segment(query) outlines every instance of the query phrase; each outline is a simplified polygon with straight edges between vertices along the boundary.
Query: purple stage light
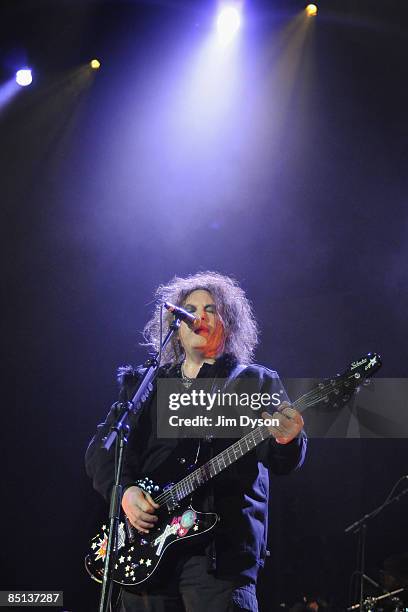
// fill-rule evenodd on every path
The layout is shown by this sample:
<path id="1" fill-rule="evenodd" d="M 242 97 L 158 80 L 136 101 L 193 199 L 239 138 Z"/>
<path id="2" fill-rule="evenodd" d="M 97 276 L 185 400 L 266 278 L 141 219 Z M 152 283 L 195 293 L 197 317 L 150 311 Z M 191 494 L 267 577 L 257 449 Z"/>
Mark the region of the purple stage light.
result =
<path id="1" fill-rule="evenodd" d="M 23 68 L 25 69 L 21 69 L 16 72 L 16 82 L 19 86 L 23 87 L 27 86 L 31 84 L 33 79 L 31 69 L 27 68 Z"/>
<path id="2" fill-rule="evenodd" d="M 233 38 L 237 32 L 241 24 L 241 14 L 237 5 L 230 4 L 222 6 L 217 18 L 217 29 L 219 40 L 224 43 L 229 43 Z"/>

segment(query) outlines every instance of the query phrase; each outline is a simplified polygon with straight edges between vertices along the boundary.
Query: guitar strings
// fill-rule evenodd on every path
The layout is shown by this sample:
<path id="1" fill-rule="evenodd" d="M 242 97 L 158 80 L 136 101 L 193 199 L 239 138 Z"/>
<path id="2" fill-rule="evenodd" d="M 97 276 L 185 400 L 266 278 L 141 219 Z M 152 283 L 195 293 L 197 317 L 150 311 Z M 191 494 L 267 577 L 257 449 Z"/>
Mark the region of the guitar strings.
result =
<path id="1" fill-rule="evenodd" d="M 209 471 L 210 477 L 217 475 L 217 470 L 214 469 L 215 473 L 211 476 L 211 467 L 215 467 L 215 462 L 219 463 L 222 459 L 225 467 L 225 458 L 227 457 L 230 466 L 229 456 L 230 452 L 234 452 L 234 459 L 236 459 L 235 451 L 239 448 L 240 456 L 242 456 L 251 449 L 265 439 L 262 434 L 261 429 L 267 430 L 269 436 L 273 434 L 263 425 L 249 433 L 208 462 L 184 478 L 158 497 L 155 501 L 162 504 L 165 500 L 174 500 L 174 494 L 178 494 L 185 493 L 181 496 L 177 496 L 180 500 L 191 492 L 188 489 L 190 484 L 194 484 L 198 479 L 200 475 L 207 477 Z M 324 391 L 334 389 L 340 385 L 336 380 L 332 380 L 327 384 L 319 387 L 305 394 L 293 403 L 294 406 L 305 408 L 316 403 L 316 398 L 320 401 L 325 398 Z M 246 442 L 247 449 L 243 451 L 240 444 Z M 249 447 L 248 443 L 248 439 L 252 439 L 254 446 Z M 281 428 L 275 427 L 274 429 L 280 433 L 284 433 Z M 260 439 L 256 442 L 254 436 L 260 434 Z M 347 377 L 355 380 L 354 375 Z"/>
<path id="2" fill-rule="evenodd" d="M 265 439 L 262 434 L 262 429 L 269 437 L 271 434 L 266 426 L 261 426 L 246 435 L 205 464 L 192 472 L 155 499 L 156 503 L 162 503 L 167 500 L 174 501 L 174 493 L 178 493 L 177 498 L 179 500 L 185 497 L 191 492 L 188 488 L 190 484 L 196 484 L 201 485 L 208 480 L 227 467 L 225 459 L 227 459 L 229 465 L 234 462 L 237 458 L 235 451 L 239 449 L 240 456 L 239 458 L 254 448 L 258 444 Z M 246 449 L 241 448 L 242 442 L 248 442 L 251 437 L 253 443 L 251 447 L 248 443 Z M 225 466 L 223 468 L 216 470 L 215 465 L 217 461 L 219 469 L 221 458 Z M 260 439 L 256 441 L 254 437 L 260 435 Z M 211 475 L 211 468 L 214 468 L 214 473 Z M 277 427 L 275 428 L 282 433 L 285 433 Z M 205 478 L 200 482 L 200 476 Z M 230 454 L 234 453 L 231 461 Z"/>
<path id="3" fill-rule="evenodd" d="M 192 491 L 189 491 L 189 485 L 200 484 L 204 484 L 198 480 L 200 476 L 211 477 L 216 475 L 215 462 L 220 466 L 221 459 L 226 467 L 225 460 L 227 458 L 229 466 L 236 458 L 235 450 L 239 449 L 240 457 L 256 446 L 265 439 L 262 432 L 263 429 L 269 438 L 272 434 L 267 427 L 262 425 L 244 436 L 232 445 L 217 455 L 208 462 L 195 470 L 155 499 L 156 503 L 161 505 L 168 501 L 173 501 L 176 493 L 179 500 L 185 497 Z M 301 411 L 323 400 L 327 397 L 326 391 L 332 391 L 344 385 L 344 377 L 337 379 L 332 379 L 326 384 L 322 383 L 316 388 L 305 394 L 293 402 L 292 406 Z M 356 379 L 354 374 L 350 374 L 346 379 L 355 381 L 357 386 L 360 381 Z M 275 431 L 279 433 L 286 433 L 280 427 L 274 426 Z M 234 452 L 234 460 L 230 461 L 229 453 Z M 249 439 L 252 439 L 253 445 L 251 448 L 248 444 Z M 241 447 L 242 442 L 246 444 L 247 448 L 243 450 Z M 211 467 L 214 467 L 215 474 L 211 474 Z M 256 441 L 254 437 L 260 434 L 260 438 Z"/>
<path id="4" fill-rule="evenodd" d="M 201 485 L 209 479 L 216 475 L 226 467 L 226 460 L 230 466 L 237 458 L 236 450 L 239 454 L 239 458 L 257 446 L 263 440 L 272 435 L 268 428 L 262 425 L 244 436 L 232 445 L 220 453 L 205 464 L 196 469 L 192 474 L 188 475 L 158 497 L 155 501 L 162 504 L 165 500 L 170 500 L 174 501 L 175 494 L 177 494 L 178 499 L 182 499 L 192 492 L 189 489 L 190 484 L 194 486 L 195 484 Z M 287 432 L 279 427 L 275 426 L 274 429 L 279 433 L 283 435 Z M 200 476 L 205 478 L 200 483 Z M 225 467 L 221 467 L 221 459 Z M 245 442 L 246 448 L 241 447 Z M 213 474 L 210 472 L 213 467 Z M 254 439 L 259 436 L 258 440 Z"/>
<path id="5" fill-rule="evenodd" d="M 323 382 L 316 388 L 305 394 L 293 402 L 293 406 L 303 410 L 325 399 L 326 396 L 325 391 L 332 391 L 345 385 L 343 377 L 337 380 L 332 378 L 325 386 Z M 346 380 L 355 381 L 357 387 L 363 380 L 356 379 L 354 374 L 352 374 L 346 378 Z M 350 392 L 354 390 L 354 387 L 350 387 Z"/>

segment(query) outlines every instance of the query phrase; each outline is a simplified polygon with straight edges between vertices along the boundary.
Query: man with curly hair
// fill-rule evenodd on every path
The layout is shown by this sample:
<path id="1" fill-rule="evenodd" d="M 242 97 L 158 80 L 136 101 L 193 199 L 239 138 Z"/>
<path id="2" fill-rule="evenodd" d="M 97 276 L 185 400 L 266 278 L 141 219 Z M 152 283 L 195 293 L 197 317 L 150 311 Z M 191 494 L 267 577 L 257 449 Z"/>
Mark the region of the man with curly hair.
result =
<path id="1" fill-rule="evenodd" d="M 155 612 L 231 612 L 235 610 L 257 611 L 256 585 L 259 569 L 263 566 L 266 556 L 269 486 L 268 470 L 274 474 L 286 474 L 302 465 L 306 448 L 302 416 L 283 401 L 280 408 L 284 425 L 283 430 L 270 429 L 272 435 L 210 481 L 195 494 L 195 508 L 216 512 L 220 519 L 212 538 L 183 548 L 176 557 L 169 555 L 147 585 L 135 590 L 122 589 L 120 612 L 150 611 Z M 166 301 L 182 307 L 200 320 L 194 328 L 183 322 L 161 356 L 160 378 L 178 378 L 186 390 L 199 379 L 238 381 L 247 381 L 253 390 L 262 393 L 285 395 L 277 373 L 252 362 L 254 349 L 258 339 L 258 328 L 249 302 L 236 280 L 215 272 L 203 272 L 183 278 L 175 277 L 169 284 L 160 286 L 156 294 L 158 299 L 155 313 L 145 328 L 146 344 L 158 351 L 160 340 L 161 304 Z M 158 392 L 154 389 L 141 412 L 135 417 L 126 452 L 122 483 L 123 487 L 122 507 L 132 525 L 141 533 L 149 533 L 157 521 L 156 512 L 158 505 L 151 496 L 135 483 L 146 474 L 159 470 L 184 451 L 188 442 L 195 448 L 197 440 L 158 438 L 154 417 Z M 108 500 L 113 483 L 114 454 L 100 451 L 101 440 L 107 433 L 115 416 L 113 408 L 105 421 L 98 429 L 88 448 L 86 458 L 87 473 L 92 479 L 95 488 Z M 120 400 L 127 400 L 132 397 L 142 370 L 127 366 L 119 369 Z M 200 457 L 206 460 L 227 447 L 230 442 L 209 436 L 200 441 Z M 166 312 L 165 323 L 169 324 L 174 316 Z"/>

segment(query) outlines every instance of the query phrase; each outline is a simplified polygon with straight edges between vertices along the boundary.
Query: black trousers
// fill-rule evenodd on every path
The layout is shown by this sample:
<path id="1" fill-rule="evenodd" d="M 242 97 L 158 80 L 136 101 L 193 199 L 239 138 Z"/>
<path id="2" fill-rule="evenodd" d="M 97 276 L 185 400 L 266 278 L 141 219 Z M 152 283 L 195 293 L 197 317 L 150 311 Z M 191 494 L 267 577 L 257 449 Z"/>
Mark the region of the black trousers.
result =
<path id="1" fill-rule="evenodd" d="M 256 585 L 252 583 L 245 583 L 233 577 L 219 577 L 207 572 L 207 558 L 203 554 L 182 559 L 176 566 L 164 568 L 156 579 L 143 592 L 131 592 L 123 589 L 118 612 L 235 612 L 239 611 L 258 612 L 258 608 L 256 596 Z"/>

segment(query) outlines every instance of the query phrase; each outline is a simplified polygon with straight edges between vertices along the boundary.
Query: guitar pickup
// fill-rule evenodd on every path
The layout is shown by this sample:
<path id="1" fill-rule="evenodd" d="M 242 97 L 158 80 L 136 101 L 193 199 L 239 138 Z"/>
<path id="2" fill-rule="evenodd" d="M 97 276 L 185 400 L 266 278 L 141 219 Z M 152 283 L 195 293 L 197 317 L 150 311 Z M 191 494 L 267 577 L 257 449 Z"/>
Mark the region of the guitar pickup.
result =
<path id="1" fill-rule="evenodd" d="M 136 530 L 131 524 L 128 518 L 126 516 L 125 518 L 125 528 L 127 536 L 127 537 L 132 544 L 135 542 L 137 536 L 137 532 Z"/>

